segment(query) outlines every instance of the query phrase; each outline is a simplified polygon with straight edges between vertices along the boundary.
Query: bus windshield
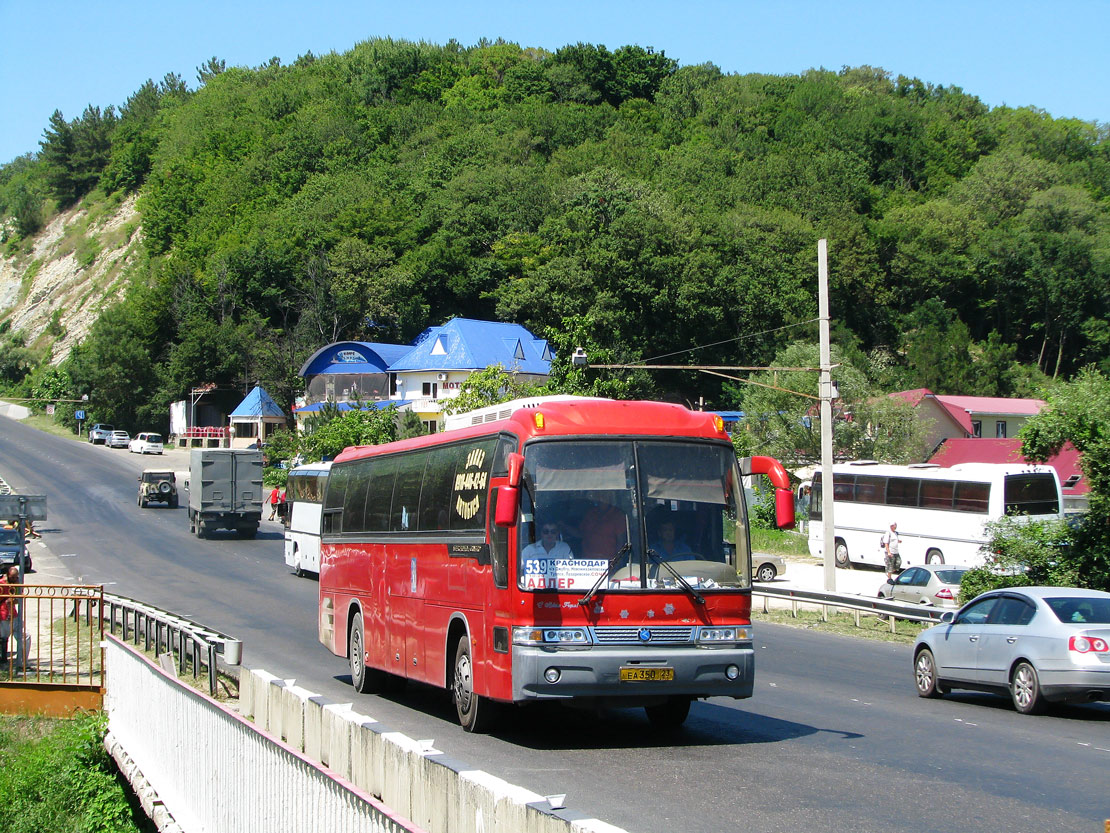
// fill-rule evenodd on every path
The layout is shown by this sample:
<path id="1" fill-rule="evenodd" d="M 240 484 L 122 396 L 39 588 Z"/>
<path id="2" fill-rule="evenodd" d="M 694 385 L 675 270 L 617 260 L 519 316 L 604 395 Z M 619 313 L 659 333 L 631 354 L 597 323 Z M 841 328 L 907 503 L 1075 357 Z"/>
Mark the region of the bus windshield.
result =
<path id="1" fill-rule="evenodd" d="M 595 586 L 610 592 L 673 589 L 739 589 L 750 586 L 749 539 L 735 455 L 729 447 L 711 444 L 654 440 L 593 441 L 588 440 L 536 442 L 526 448 L 519 531 L 519 586 L 525 590 L 588 591 Z"/>

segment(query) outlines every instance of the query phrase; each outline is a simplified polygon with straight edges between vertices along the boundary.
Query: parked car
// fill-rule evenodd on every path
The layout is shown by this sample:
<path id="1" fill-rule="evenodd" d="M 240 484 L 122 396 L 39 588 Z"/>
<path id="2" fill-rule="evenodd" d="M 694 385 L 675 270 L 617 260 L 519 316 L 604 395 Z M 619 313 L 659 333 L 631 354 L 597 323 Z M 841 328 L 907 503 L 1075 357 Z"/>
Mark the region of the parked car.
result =
<path id="1" fill-rule="evenodd" d="M 753 574 L 753 579 L 762 582 L 769 582 L 786 573 L 786 563 L 782 558 L 776 555 L 761 553 L 754 553 L 752 558 Z"/>
<path id="2" fill-rule="evenodd" d="M 0 568 L 5 568 L 18 563 L 19 554 L 22 544 L 18 528 L 9 528 L 5 526 L 0 528 Z M 32 561 L 30 553 L 26 553 L 25 570 L 32 570 Z"/>
<path id="3" fill-rule="evenodd" d="M 130 441 L 130 436 L 126 431 L 116 430 L 111 432 L 106 441 L 106 446 L 112 448 L 127 448 Z"/>
<path id="4" fill-rule="evenodd" d="M 88 435 L 88 442 L 96 444 L 105 444 L 114 430 L 114 426 L 109 424 L 93 424 L 89 430 Z"/>
<path id="5" fill-rule="evenodd" d="M 160 434 L 147 432 L 143 432 L 136 435 L 128 444 L 128 449 L 129 453 L 136 453 L 145 454 L 149 453 L 158 454 L 163 454 L 163 440 Z"/>
<path id="6" fill-rule="evenodd" d="M 970 568 L 962 565 L 928 564 L 908 568 L 892 580 L 888 579 L 878 590 L 878 598 L 943 607 L 958 607 L 959 586 L 963 576 Z"/>
<path id="7" fill-rule="evenodd" d="M 141 508 L 145 508 L 151 501 L 164 503 L 170 508 L 176 508 L 179 500 L 175 475 L 173 471 L 160 469 L 150 469 L 142 472 L 139 476 L 137 504 Z"/>
<path id="8" fill-rule="evenodd" d="M 1039 713 L 1048 702 L 1077 702 L 1110 701 L 1110 592 L 1058 587 L 1017 587 L 988 591 L 958 610 L 942 613 L 941 623 L 921 633 L 913 654 L 914 677 L 919 697 L 938 697 L 955 688 L 1009 693 L 1017 711 L 1026 714 Z"/>

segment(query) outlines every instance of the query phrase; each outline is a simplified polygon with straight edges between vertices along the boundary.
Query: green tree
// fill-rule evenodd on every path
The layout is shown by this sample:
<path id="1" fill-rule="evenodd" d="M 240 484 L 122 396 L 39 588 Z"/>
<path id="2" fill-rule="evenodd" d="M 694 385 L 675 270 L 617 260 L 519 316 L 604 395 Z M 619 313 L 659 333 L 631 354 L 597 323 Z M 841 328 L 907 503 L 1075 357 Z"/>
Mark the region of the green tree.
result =
<path id="1" fill-rule="evenodd" d="M 1075 581 L 1081 585 L 1110 591 L 1110 423 L 1106 420 L 1110 410 L 1110 379 L 1093 368 L 1085 368 L 1070 382 L 1052 387 L 1047 394 L 1047 406 L 1038 414 L 1027 421 L 1020 432 L 1023 454 L 1030 461 L 1044 461 L 1059 451 L 1069 441 L 1081 454 L 1081 466 L 1089 486 L 1089 511 L 1083 522 L 1073 533 L 1073 543 L 1066 555 L 1069 566 L 1075 569 Z"/>
<path id="2" fill-rule="evenodd" d="M 821 454 L 818 372 L 799 368 L 817 368 L 819 355 L 818 345 L 798 342 L 789 346 L 775 356 L 773 367 L 786 369 L 752 374 L 751 384 L 732 387 L 745 414 L 734 433 L 734 443 L 743 453 L 773 456 L 789 466 L 802 466 L 819 462 Z M 836 459 L 872 459 L 892 463 L 918 462 L 925 456 L 924 439 L 927 429 L 906 404 L 876 394 L 862 371 L 845 360 L 840 349 L 834 345 L 832 356 L 840 398 L 834 403 L 833 452 Z"/>
<path id="3" fill-rule="evenodd" d="M 383 409 L 362 410 L 357 403 L 352 403 L 355 409 L 345 412 L 328 421 L 303 437 L 300 446 L 305 459 L 312 460 L 332 459 L 348 447 L 362 445 L 375 445 L 393 441 L 397 436 L 396 409 L 393 405 Z"/>
<path id="4" fill-rule="evenodd" d="M 519 381 L 514 373 L 505 370 L 501 364 L 493 364 L 482 370 L 471 373 L 462 384 L 458 394 L 444 405 L 444 413 L 449 414 L 461 413 L 527 396 L 539 394 L 540 390 L 539 386 Z"/>

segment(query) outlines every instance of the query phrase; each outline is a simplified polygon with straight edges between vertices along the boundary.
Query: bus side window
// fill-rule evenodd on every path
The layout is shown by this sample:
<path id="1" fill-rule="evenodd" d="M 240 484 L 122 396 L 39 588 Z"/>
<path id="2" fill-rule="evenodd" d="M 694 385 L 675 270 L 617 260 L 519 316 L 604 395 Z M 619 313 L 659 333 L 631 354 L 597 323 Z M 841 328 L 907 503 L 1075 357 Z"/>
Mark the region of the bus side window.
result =
<path id="1" fill-rule="evenodd" d="M 497 526 L 494 522 L 499 491 L 492 488 L 489 501 L 488 530 L 491 554 L 492 572 L 495 586 L 499 588 L 508 588 L 508 528 Z"/>

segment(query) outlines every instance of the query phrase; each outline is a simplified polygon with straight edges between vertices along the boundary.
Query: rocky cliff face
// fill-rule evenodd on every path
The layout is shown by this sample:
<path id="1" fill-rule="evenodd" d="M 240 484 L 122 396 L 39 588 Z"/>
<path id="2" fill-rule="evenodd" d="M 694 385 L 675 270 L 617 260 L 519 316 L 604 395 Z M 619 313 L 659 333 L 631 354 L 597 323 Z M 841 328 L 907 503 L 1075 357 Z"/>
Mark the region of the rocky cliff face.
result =
<path id="1" fill-rule="evenodd" d="M 59 364 L 85 336 L 103 308 L 121 297 L 126 289 L 128 267 L 137 257 L 141 243 L 136 199 L 133 195 L 117 205 L 74 208 L 58 216 L 34 238 L 31 251 L 0 259 L 0 322 L 9 321 L 11 332 L 22 332 L 28 347 L 48 351 L 52 363 Z"/>

